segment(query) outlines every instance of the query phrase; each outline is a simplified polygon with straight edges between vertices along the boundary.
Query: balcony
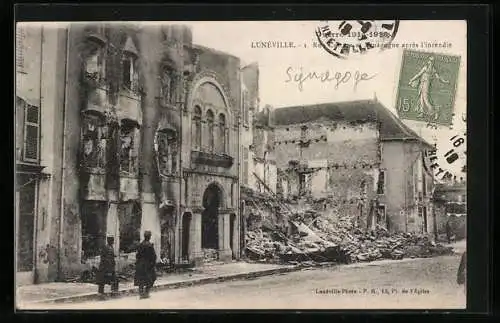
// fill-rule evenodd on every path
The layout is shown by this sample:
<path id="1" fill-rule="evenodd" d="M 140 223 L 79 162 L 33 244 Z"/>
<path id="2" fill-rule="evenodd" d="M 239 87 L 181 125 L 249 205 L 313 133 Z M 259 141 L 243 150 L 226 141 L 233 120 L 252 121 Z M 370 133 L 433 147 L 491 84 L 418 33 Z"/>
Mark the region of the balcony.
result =
<path id="1" fill-rule="evenodd" d="M 85 27 L 84 32 L 86 38 L 90 41 L 95 42 L 102 46 L 104 46 L 106 43 L 105 29 L 103 25 L 99 24 L 95 23 L 97 24 L 92 24 Z"/>
<path id="2" fill-rule="evenodd" d="M 130 94 L 125 94 L 121 92 L 118 99 L 118 104 L 116 107 L 117 112 L 117 116 L 120 121 L 125 119 L 135 121 L 138 125 L 142 125 L 142 115 L 141 102 L 140 97 Z"/>
<path id="3" fill-rule="evenodd" d="M 195 151 L 191 151 L 191 158 L 192 162 L 199 164 L 204 164 L 204 165 L 228 168 L 232 166 L 234 162 L 234 158 L 226 154 L 221 153 L 209 152 Z"/>
<path id="4" fill-rule="evenodd" d="M 102 88 L 97 87 L 92 89 L 89 89 L 88 94 L 86 100 L 86 104 L 83 108 L 83 112 L 90 111 L 94 111 L 98 113 L 104 117 L 108 101 L 108 91 Z"/>

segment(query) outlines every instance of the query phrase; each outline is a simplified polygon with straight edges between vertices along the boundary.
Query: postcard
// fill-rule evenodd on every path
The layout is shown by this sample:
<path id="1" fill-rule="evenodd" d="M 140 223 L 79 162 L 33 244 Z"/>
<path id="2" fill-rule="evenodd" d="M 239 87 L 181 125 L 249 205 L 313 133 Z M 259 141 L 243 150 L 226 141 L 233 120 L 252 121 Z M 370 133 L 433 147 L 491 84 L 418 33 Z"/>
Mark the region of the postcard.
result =
<path id="1" fill-rule="evenodd" d="M 16 100 L 15 104 L 16 222 L 16 305 L 18 309 L 164 309 L 332 309 L 466 309 L 467 137 L 467 22 L 463 20 L 313 20 L 309 21 L 182 21 L 20 22 L 16 24 Z"/>

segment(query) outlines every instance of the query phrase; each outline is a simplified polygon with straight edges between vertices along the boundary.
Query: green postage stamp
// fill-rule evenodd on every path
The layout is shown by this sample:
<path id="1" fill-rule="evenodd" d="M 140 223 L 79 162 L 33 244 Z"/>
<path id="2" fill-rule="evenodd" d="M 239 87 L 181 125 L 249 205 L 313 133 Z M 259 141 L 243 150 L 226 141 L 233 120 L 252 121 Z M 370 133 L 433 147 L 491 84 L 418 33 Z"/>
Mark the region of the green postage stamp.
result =
<path id="1" fill-rule="evenodd" d="M 447 126 L 452 124 L 455 97 L 457 81 L 460 63 L 460 56 L 447 55 L 409 50 L 404 49 L 397 94 L 397 110 L 400 118 L 425 122 Z"/>

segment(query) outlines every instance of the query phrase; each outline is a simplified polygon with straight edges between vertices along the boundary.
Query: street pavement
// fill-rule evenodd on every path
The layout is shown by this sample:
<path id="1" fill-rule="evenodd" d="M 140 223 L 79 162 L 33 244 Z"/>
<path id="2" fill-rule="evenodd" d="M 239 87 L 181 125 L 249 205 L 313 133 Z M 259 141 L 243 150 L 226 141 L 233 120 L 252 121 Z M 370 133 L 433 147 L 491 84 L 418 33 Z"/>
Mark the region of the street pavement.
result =
<path id="1" fill-rule="evenodd" d="M 189 309 L 464 309 L 466 300 L 464 289 L 456 284 L 456 274 L 461 255 L 455 255 L 421 259 L 407 259 L 399 261 L 390 261 L 339 266 L 302 271 L 270 276 L 249 280 L 226 282 L 179 289 L 154 292 L 149 299 L 140 299 L 136 296 L 98 301 L 65 304 L 37 304 L 30 308 L 37 309 L 81 310 L 86 309 L 157 309 L 166 310 Z"/>

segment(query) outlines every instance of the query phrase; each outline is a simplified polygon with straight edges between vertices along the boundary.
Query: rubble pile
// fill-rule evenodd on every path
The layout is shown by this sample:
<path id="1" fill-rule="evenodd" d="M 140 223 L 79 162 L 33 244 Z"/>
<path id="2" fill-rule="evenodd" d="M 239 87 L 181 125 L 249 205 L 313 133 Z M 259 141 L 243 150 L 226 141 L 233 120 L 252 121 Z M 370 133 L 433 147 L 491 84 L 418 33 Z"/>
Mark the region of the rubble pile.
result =
<path id="1" fill-rule="evenodd" d="M 347 263 L 369 261 L 380 259 L 401 259 L 407 257 L 428 257 L 451 254 L 453 249 L 434 243 L 427 235 L 412 233 L 390 233 L 382 227 L 377 226 L 375 230 L 364 231 L 356 227 L 356 217 L 347 217 L 337 218 L 312 210 L 307 210 L 297 213 L 295 212 L 289 216 L 289 222 L 293 229 L 287 233 L 277 228 L 264 227 L 246 233 L 246 245 L 247 255 L 250 259 L 271 261 L 300 262 L 306 261 Z"/>
<path id="2" fill-rule="evenodd" d="M 203 249 L 204 262 L 207 263 L 216 261 L 218 258 L 218 254 L 216 249 Z"/>

